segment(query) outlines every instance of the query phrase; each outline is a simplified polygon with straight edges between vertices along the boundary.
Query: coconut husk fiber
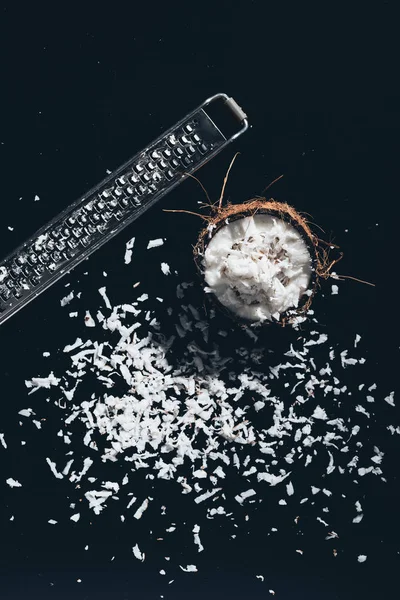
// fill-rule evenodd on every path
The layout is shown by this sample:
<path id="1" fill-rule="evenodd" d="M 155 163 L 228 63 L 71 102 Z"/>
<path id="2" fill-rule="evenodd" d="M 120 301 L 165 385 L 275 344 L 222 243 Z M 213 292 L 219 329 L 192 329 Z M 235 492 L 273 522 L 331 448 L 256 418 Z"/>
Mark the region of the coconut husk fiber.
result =
<path id="1" fill-rule="evenodd" d="M 341 254 L 335 259 L 331 258 L 332 251 L 339 249 L 335 245 L 320 239 L 312 229 L 307 218 L 289 204 L 266 198 L 259 197 L 251 199 L 239 204 L 229 203 L 225 206 L 213 204 L 207 205 L 212 213 L 208 215 L 183 210 L 171 212 L 185 212 L 201 217 L 207 224 L 200 232 L 196 243 L 193 249 L 194 260 L 200 276 L 204 284 L 202 260 L 208 243 L 219 229 L 225 225 L 227 218 L 229 222 L 262 213 L 272 215 L 289 223 L 300 233 L 310 253 L 312 261 L 313 273 L 310 285 L 311 295 L 304 295 L 301 304 L 297 307 L 282 315 L 279 324 L 284 325 L 291 321 L 294 317 L 305 314 L 310 308 L 314 297 L 320 286 L 321 279 L 326 279 L 330 276 L 332 267 L 342 258 Z M 221 304 L 215 296 L 211 300 L 226 314 L 240 323 L 244 320 L 237 317 Z M 214 296 L 213 293 L 206 296 Z"/>

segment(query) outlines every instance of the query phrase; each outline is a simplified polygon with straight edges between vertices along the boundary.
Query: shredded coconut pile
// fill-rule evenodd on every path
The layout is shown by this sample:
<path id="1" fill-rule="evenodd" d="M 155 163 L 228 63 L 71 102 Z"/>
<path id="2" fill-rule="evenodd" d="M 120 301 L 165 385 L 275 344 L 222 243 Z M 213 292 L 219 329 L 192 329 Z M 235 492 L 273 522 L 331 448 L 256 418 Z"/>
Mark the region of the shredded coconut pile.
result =
<path id="1" fill-rule="evenodd" d="M 208 287 L 206 291 L 214 293 L 219 301 L 237 316 L 253 321 L 278 320 L 281 314 L 291 308 L 297 308 L 300 299 L 307 290 L 310 281 L 312 268 L 310 254 L 303 239 L 293 226 L 280 219 L 265 214 L 244 218 L 229 222 L 218 231 L 209 242 L 204 255 L 204 276 Z"/>
<path id="2" fill-rule="evenodd" d="M 173 309 L 155 301 L 156 310 L 145 307 L 152 298 L 145 292 L 130 303 L 113 305 L 113 291 L 99 288 L 101 311 L 91 306 L 82 313 L 81 335 L 64 347 L 64 368 L 46 367 L 47 371 L 26 381 L 29 395 L 34 392 L 35 407 L 21 410 L 22 426 L 31 421 L 36 427 L 53 427 L 54 420 L 34 419 L 52 403 L 60 412 L 58 436 L 62 450 L 51 448 L 43 458 L 57 486 L 67 480 L 71 485 L 70 518 L 76 528 L 115 505 L 122 523 L 129 517 L 132 527 L 139 519 L 151 523 L 156 510 L 168 515 L 165 503 L 173 484 L 187 503 L 183 523 L 166 521 L 160 539 L 167 538 L 177 529 L 187 528 L 193 544 L 177 565 L 186 573 L 197 573 L 197 553 L 207 551 L 207 530 L 198 518 L 201 510 L 206 522 L 216 520 L 238 529 L 226 533 L 230 540 L 251 526 L 251 514 L 266 504 L 265 531 L 278 532 L 270 518 L 273 503 L 278 511 L 292 509 L 297 527 L 303 513 L 316 524 L 320 543 L 331 546 L 332 557 L 338 556 L 346 537 L 334 520 L 339 505 L 346 504 L 351 527 L 359 527 L 364 518 L 362 482 L 372 476 L 385 483 L 383 468 L 385 452 L 374 440 L 370 429 L 383 407 L 392 414 L 396 395 L 379 392 L 375 383 L 368 384 L 360 348 L 361 336 L 357 335 L 349 350 L 331 345 L 325 328 L 320 326 L 309 309 L 310 328 L 303 333 L 296 327 L 288 347 L 274 355 L 252 330 L 216 329 L 216 312 L 205 315 L 198 297 L 192 298 L 193 282 L 180 282 L 176 287 L 176 305 Z M 289 229 L 281 238 L 282 273 L 305 286 L 310 273 L 299 259 L 303 242 Z M 141 562 L 153 555 L 148 539 L 139 536 L 129 545 L 129 553 Z M 12 493 L 23 493 L 23 485 L 8 474 L 8 486 L 22 488 Z M 367 549 L 360 544 L 353 559 L 362 561 Z M 299 252 L 285 254 L 290 239 Z M 388 425 L 391 435 L 400 434 L 400 427 Z M 53 513 L 51 523 L 56 525 L 63 518 Z M 344 495 L 341 478 L 351 493 Z M 154 493 L 142 485 L 150 480 Z M 303 555 L 298 543 L 292 551 Z M 164 282 L 164 275 L 156 264 L 158 273 Z M 189 502 L 197 516 L 191 516 Z M 362 368 L 359 378 L 353 373 Z"/>

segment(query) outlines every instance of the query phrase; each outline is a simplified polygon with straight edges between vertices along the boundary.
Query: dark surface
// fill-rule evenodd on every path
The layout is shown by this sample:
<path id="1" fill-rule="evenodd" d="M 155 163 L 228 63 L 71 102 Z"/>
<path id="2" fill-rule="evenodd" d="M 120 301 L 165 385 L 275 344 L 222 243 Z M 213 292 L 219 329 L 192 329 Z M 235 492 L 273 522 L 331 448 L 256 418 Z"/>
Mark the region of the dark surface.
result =
<path id="1" fill-rule="evenodd" d="M 276 176 L 285 175 L 268 193 L 308 213 L 345 252 L 339 271 L 379 284 L 375 288 L 347 281 L 335 303 L 321 305 L 321 318 L 334 338 L 349 343 L 355 332 L 363 334 L 363 350 L 370 363 L 369 377 L 380 385 L 382 395 L 396 388 L 398 352 L 395 281 L 398 268 L 398 139 L 400 120 L 396 57 L 398 50 L 394 3 L 373 3 L 358 13 L 336 12 L 322 4 L 319 13 L 273 12 L 270 2 L 133 4 L 129 9 L 110 4 L 90 10 L 61 8 L 57 3 L 50 10 L 2 2 L 0 25 L 2 52 L 0 131 L 1 200 L 0 255 L 4 255 L 100 179 L 210 95 L 221 91 L 232 95 L 247 111 L 253 129 L 197 174 L 215 200 L 234 151 L 241 150 L 227 187 L 227 198 L 237 202 L 259 194 Z M 57 369 L 57 349 L 74 340 L 79 330 L 58 306 L 68 280 L 73 288 L 85 290 L 88 305 L 100 285 L 110 285 L 101 272 L 108 271 L 118 300 L 129 300 L 123 261 L 124 244 L 139 228 L 151 238 L 168 237 L 170 264 L 180 268 L 182 279 L 194 277 L 194 266 L 187 260 L 199 226 L 197 219 L 162 213 L 158 206 L 92 257 L 89 262 L 6 323 L 0 329 L 2 424 L 9 446 L 7 453 L 1 448 L 1 485 L 0 598 L 86 599 L 175 598 L 269 598 L 268 588 L 276 589 L 276 598 L 321 599 L 386 598 L 396 596 L 400 545 L 398 541 L 398 444 L 390 438 L 375 441 L 388 448 L 385 464 L 386 486 L 369 483 L 364 491 L 370 519 L 347 540 L 341 560 L 329 558 L 309 527 L 302 540 L 303 558 L 286 550 L 293 547 L 293 534 L 285 519 L 275 526 L 283 531 L 273 546 L 265 533 L 261 514 L 236 546 L 210 529 L 196 578 L 180 576 L 171 587 L 157 573 L 162 566 L 157 557 L 138 564 L 121 549 L 136 542 L 127 524 L 112 525 L 112 510 L 88 524 L 68 521 L 52 529 L 47 523 L 71 491 L 49 475 L 42 458 L 55 441 L 58 425 L 55 411 L 53 429 L 40 436 L 23 432 L 28 444 L 21 450 L 16 411 L 30 405 L 23 380 L 44 372 L 42 351 L 52 349 L 51 369 Z M 162 207 L 195 209 L 203 197 L 195 182 L 187 181 L 162 202 Z M 154 293 L 143 245 L 135 259 L 147 292 Z M 31 492 L 16 495 L 3 482 L 8 475 L 23 480 Z M 190 505 L 172 495 L 178 521 Z M 361 541 L 369 560 L 361 566 L 355 560 Z M 255 573 L 269 574 L 265 584 L 255 579 Z M 183 537 L 176 546 L 177 557 L 186 543 Z M 92 552 L 82 550 L 88 542 Z"/>

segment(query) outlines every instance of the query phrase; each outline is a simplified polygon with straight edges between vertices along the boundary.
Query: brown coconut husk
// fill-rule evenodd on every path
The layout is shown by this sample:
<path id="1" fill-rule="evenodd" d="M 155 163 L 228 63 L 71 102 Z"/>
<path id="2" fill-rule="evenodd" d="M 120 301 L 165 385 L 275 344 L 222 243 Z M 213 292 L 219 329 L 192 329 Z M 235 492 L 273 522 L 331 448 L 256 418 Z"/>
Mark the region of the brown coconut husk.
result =
<path id="1" fill-rule="evenodd" d="M 224 206 L 210 205 L 213 215 L 201 215 L 197 213 L 191 213 L 202 217 L 208 224 L 201 230 L 196 244 L 193 249 L 194 260 L 200 276 L 203 280 L 204 272 L 202 261 L 208 243 L 220 228 L 225 225 L 227 219 L 231 222 L 235 220 L 259 214 L 270 214 L 289 223 L 298 231 L 306 243 L 312 259 L 313 267 L 313 274 L 311 284 L 311 296 L 305 295 L 300 306 L 290 311 L 290 315 L 282 315 L 279 323 L 283 326 L 289 322 L 293 317 L 304 314 L 310 309 L 313 299 L 320 286 L 320 280 L 329 278 L 332 268 L 342 257 L 341 253 L 334 259 L 330 258 L 332 250 L 338 250 L 337 246 L 321 239 L 313 232 L 307 219 L 293 207 L 288 204 L 265 198 L 254 198 L 239 204 L 228 204 Z M 217 298 L 213 298 L 219 307 L 223 308 L 224 312 L 236 320 L 243 321 L 220 304 Z"/>
<path id="2" fill-rule="evenodd" d="M 195 215 L 206 221 L 207 225 L 200 231 L 197 242 L 193 248 L 194 261 L 203 284 L 204 284 L 204 273 L 202 261 L 208 243 L 219 229 L 225 225 L 227 219 L 231 221 L 260 213 L 273 215 L 289 223 L 299 232 L 306 244 L 311 256 L 313 269 L 310 295 L 304 295 L 301 303 L 297 308 L 291 309 L 281 316 L 279 323 L 284 326 L 295 317 L 306 314 L 310 308 L 316 293 L 320 286 L 321 279 L 328 279 L 335 264 L 340 261 L 343 256 L 337 245 L 325 241 L 317 236 L 311 228 L 311 224 L 306 217 L 289 204 L 276 201 L 272 198 L 259 197 L 248 200 L 240 204 L 233 204 L 228 202 L 226 206 L 222 206 L 223 197 L 230 171 L 238 154 L 237 152 L 232 160 L 225 176 L 219 200 L 215 203 L 211 203 L 210 199 L 203 185 L 195 176 L 187 174 L 200 184 L 209 202 L 202 205 L 210 210 L 211 214 L 207 215 L 185 210 L 166 210 L 166 212 L 181 212 Z M 233 320 L 246 327 L 252 322 L 236 316 L 231 311 L 221 304 L 214 294 L 207 294 L 211 301 Z M 266 191 L 283 176 L 280 176 L 267 186 Z M 338 251 L 338 256 L 332 259 L 331 255 L 333 250 Z M 265 324 L 272 323 L 266 320 Z M 246 320 L 246 325 L 242 324 Z"/>

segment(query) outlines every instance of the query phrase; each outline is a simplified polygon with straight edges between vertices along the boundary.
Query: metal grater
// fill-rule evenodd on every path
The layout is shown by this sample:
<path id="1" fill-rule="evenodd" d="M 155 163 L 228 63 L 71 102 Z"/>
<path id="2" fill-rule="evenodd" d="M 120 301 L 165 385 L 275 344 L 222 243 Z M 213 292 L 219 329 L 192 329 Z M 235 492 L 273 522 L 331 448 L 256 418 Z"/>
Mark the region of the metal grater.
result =
<path id="1" fill-rule="evenodd" d="M 10 317 L 49 287 L 147 210 L 158 200 L 213 157 L 248 128 L 247 116 L 233 98 L 221 93 L 209 98 L 170 129 L 101 182 L 33 235 L 0 263 L 0 325 Z M 222 101 L 224 106 L 235 116 L 241 128 L 230 138 L 226 138 L 204 109 L 216 101 Z"/>

